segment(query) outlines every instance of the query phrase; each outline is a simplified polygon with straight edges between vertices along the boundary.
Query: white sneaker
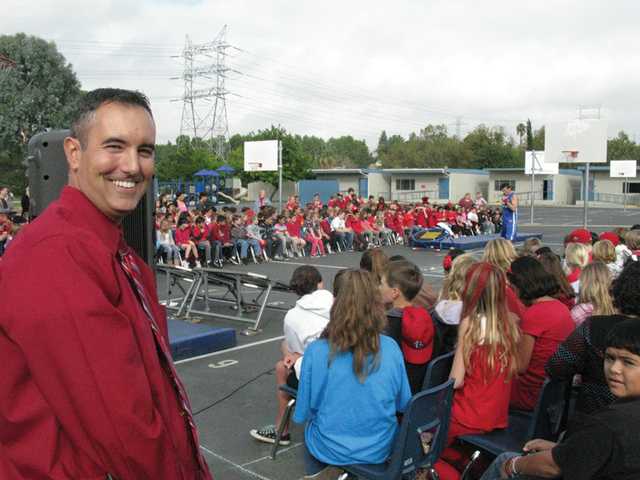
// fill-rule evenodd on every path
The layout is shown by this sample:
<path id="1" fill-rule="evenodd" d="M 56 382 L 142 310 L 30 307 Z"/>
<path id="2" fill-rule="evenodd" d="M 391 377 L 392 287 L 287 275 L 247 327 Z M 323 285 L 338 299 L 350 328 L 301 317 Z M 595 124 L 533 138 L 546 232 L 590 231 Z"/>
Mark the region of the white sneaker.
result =
<path id="1" fill-rule="evenodd" d="M 187 261 L 185 260 L 183 260 L 182 263 L 182 267 L 185 268 L 189 268 L 189 265 Z"/>

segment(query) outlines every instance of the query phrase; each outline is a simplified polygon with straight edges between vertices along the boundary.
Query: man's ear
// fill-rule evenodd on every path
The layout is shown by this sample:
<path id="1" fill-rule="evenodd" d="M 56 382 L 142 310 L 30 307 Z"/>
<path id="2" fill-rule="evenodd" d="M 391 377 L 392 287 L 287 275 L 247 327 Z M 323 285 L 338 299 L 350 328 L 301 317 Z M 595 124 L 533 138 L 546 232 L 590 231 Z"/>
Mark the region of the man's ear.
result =
<path id="1" fill-rule="evenodd" d="M 64 140 L 63 145 L 66 157 L 70 172 L 77 172 L 79 167 L 82 153 L 82 148 L 79 140 L 73 137 L 68 136 Z"/>

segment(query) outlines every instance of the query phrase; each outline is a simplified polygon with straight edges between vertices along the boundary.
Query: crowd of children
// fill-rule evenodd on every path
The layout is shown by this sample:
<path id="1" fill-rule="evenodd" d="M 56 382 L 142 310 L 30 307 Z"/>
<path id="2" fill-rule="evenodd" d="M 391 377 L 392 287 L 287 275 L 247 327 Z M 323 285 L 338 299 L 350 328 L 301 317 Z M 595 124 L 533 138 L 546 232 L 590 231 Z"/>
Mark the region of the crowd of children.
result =
<path id="1" fill-rule="evenodd" d="M 419 294 L 427 284 L 417 266 L 401 257 L 387 258 L 382 249 L 367 250 L 358 269 L 340 271 L 334 280 L 333 295 L 323 289 L 320 275 L 314 267 L 306 266 L 310 287 L 302 292 L 299 305 L 312 303 L 310 295 L 321 297 L 321 316 L 315 316 L 310 323 L 285 321 L 286 336 L 278 381 L 298 388 L 298 402 L 294 420 L 305 424 L 305 467 L 309 478 L 332 478 L 338 466 L 353 463 L 382 463 L 388 457 L 397 427 L 396 414 L 405 410 L 410 396 L 420 391 L 427 366 L 434 357 L 448 351 L 455 351 L 451 374 L 455 390 L 446 448 L 436 467 L 442 478 L 459 478 L 463 456 L 458 437 L 508 427 L 510 409 L 533 411 L 546 378 L 570 381 L 579 392 L 574 412 L 569 416 L 567 437 L 559 443 L 536 440 L 521 446 L 529 456 L 512 452 L 499 457 L 482 478 L 578 478 L 583 479 L 640 478 L 640 461 L 635 452 L 638 440 L 624 428 L 625 416 L 634 428 L 640 423 L 640 225 L 628 231 L 603 232 L 600 236 L 579 228 L 567 236 L 563 254 L 559 256 L 537 239 L 530 239 L 517 251 L 508 239 L 491 240 L 480 259 L 460 251 L 450 251 L 442 264 L 447 274 L 440 294 L 425 302 Z M 276 438 L 273 426 L 251 431 L 253 438 L 270 443 Z M 282 395 L 277 423 L 289 397 Z"/>
<path id="2" fill-rule="evenodd" d="M 283 260 L 295 256 L 320 256 L 343 251 L 362 251 L 375 246 L 411 243 L 411 235 L 418 230 L 437 227 L 454 236 L 494 233 L 502 228 L 500 208 L 491 208 L 479 192 L 475 201 L 468 194 L 456 204 L 433 205 L 426 196 L 419 203 L 404 205 L 395 200 L 387 204 L 383 196 L 376 199 L 372 196 L 366 200 L 351 189 L 346 195 L 339 193 L 330 197 L 325 205 L 317 194 L 310 203 L 301 206 L 298 196 L 291 196 L 281 212 L 264 202 L 257 212 L 250 208 L 222 207 L 218 209 L 204 200 L 206 193 L 190 209 L 183 193 L 179 192 L 173 201 L 166 195 L 161 195 L 156 204 L 157 255 L 165 262 L 186 267 L 203 266 L 221 268 L 225 262 L 234 263 L 270 260 Z"/>

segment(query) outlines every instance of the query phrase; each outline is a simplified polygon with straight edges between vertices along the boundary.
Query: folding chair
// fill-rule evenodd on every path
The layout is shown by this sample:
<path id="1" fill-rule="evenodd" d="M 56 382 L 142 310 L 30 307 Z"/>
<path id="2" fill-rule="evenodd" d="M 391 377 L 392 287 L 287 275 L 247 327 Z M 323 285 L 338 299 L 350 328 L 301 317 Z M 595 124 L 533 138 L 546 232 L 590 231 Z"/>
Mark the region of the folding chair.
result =
<path id="1" fill-rule="evenodd" d="M 276 433 L 276 437 L 273 444 L 271 452 L 271 459 L 274 460 L 276 456 L 276 453 L 280 443 L 284 429 L 289 422 L 294 407 L 296 402 L 297 394 L 297 390 L 292 388 L 284 383 L 283 385 L 279 385 L 278 389 L 292 397 L 287 404 L 286 408 L 280 423 L 277 427 Z"/>
<path id="2" fill-rule="evenodd" d="M 537 404 L 533 413 L 513 411 L 509 413 L 509 424 L 507 428 L 495 430 L 481 435 L 465 435 L 458 439 L 497 456 L 506 451 L 520 451 L 527 441 L 538 438 L 552 441 L 556 441 L 561 432 L 565 427 L 568 415 L 569 399 L 571 392 L 571 384 L 567 381 L 558 381 L 547 379 L 542 387 Z"/>
<path id="3" fill-rule="evenodd" d="M 439 478 L 433 467 L 445 447 L 450 419 L 453 395 L 453 379 L 434 388 L 416 394 L 410 401 L 397 434 L 391 455 L 388 461 L 382 464 L 359 464 L 340 466 L 345 471 L 359 478 L 370 480 L 399 480 L 406 475 L 413 476 L 418 468 L 426 468 L 434 480 Z"/>
<path id="4" fill-rule="evenodd" d="M 435 358 L 430 361 L 427 367 L 422 387 L 422 392 L 444 383 L 449 379 L 454 357 L 454 352 L 452 351 Z"/>

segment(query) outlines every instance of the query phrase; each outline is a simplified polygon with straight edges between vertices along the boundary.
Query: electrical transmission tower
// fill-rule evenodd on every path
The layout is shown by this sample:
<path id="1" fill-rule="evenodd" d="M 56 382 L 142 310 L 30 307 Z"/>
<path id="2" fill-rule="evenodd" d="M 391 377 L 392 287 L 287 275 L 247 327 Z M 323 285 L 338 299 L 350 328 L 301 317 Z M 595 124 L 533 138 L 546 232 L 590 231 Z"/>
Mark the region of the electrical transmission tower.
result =
<path id="1" fill-rule="evenodd" d="M 180 134 L 209 140 L 212 147 L 220 158 L 225 157 L 225 145 L 229 135 L 226 98 L 230 93 L 226 88 L 225 82 L 227 73 L 232 70 L 226 67 L 227 49 L 232 46 L 226 42 L 227 26 L 226 24 L 212 42 L 203 44 L 195 44 L 186 36 L 185 46 L 181 56 L 184 60 L 184 71 L 182 77 L 184 84 L 184 92 L 181 100 L 183 105 Z M 202 63 L 210 62 L 211 57 L 215 58 L 215 63 Z"/>

